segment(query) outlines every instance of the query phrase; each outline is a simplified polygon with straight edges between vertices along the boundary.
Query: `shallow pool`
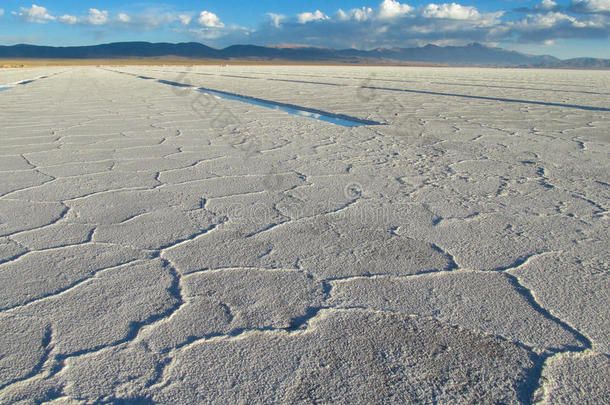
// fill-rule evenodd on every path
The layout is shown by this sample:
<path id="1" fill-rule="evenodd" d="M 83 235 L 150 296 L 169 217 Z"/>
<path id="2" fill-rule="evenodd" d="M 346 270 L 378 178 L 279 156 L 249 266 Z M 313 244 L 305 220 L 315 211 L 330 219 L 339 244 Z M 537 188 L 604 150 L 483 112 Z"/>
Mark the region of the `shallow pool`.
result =
<path id="1" fill-rule="evenodd" d="M 360 119 L 339 114 L 335 114 L 322 111 L 299 106 L 282 103 L 245 96 L 235 94 L 231 93 L 203 88 L 198 88 L 197 91 L 219 97 L 225 99 L 238 101 L 254 105 L 276 110 L 303 117 L 316 119 L 322 121 L 331 123 L 337 125 L 348 127 L 354 127 L 368 125 L 381 125 L 379 122 Z"/>

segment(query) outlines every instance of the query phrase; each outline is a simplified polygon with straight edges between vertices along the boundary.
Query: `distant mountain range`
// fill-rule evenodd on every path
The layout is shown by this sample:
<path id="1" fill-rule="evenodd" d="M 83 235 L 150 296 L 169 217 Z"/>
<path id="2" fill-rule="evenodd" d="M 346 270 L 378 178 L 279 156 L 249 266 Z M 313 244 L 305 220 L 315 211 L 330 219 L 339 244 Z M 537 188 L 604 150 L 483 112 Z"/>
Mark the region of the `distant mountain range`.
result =
<path id="1" fill-rule="evenodd" d="M 299 62 L 381 64 L 404 63 L 436 64 L 458 66 L 490 66 L 609 69 L 610 59 L 582 58 L 563 60 L 547 55 L 540 56 L 521 53 L 474 43 L 466 46 L 449 46 L 443 47 L 432 45 L 414 48 L 381 48 L 370 50 L 347 49 L 339 50 L 299 45 L 256 46 L 252 45 L 235 45 L 222 49 L 216 49 L 200 43 L 177 43 L 120 42 L 93 46 L 55 47 L 28 45 L 0 46 L 0 58 L 71 59 L 155 58 L 175 57 L 199 59 L 230 60 L 284 61 Z"/>

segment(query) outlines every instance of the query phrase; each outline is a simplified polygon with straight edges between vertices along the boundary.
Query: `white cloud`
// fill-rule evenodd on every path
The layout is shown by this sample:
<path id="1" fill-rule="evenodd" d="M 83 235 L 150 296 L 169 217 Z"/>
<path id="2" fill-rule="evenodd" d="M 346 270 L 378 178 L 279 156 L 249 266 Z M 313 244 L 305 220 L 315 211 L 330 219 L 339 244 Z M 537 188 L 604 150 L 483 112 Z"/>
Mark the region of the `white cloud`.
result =
<path id="1" fill-rule="evenodd" d="M 513 22 L 508 22 L 503 25 L 508 31 L 502 34 L 506 37 L 515 36 L 522 42 L 544 43 L 546 41 L 567 38 L 590 38 L 607 39 L 610 35 L 610 25 L 607 19 L 600 15 L 594 15 L 590 18 L 579 18 L 560 12 L 548 12 L 544 14 L 527 15 L 524 19 Z"/>
<path id="2" fill-rule="evenodd" d="M 186 26 L 190 24 L 192 20 L 192 16 L 188 14 L 181 14 L 177 16 L 182 25 Z"/>
<path id="3" fill-rule="evenodd" d="M 323 13 L 319 10 L 316 10 L 314 13 L 308 12 L 301 13 L 297 15 L 297 19 L 299 23 L 304 24 L 313 21 L 328 20 L 329 18 L 328 16 Z"/>
<path id="4" fill-rule="evenodd" d="M 584 23 L 579 22 L 576 18 L 559 12 L 549 12 L 545 14 L 528 15 L 527 18 L 516 23 L 515 25 L 528 30 L 532 30 L 544 28 L 550 28 L 562 23 L 568 22 L 576 26 L 582 25 Z"/>
<path id="5" fill-rule="evenodd" d="M 87 22 L 92 25 L 101 25 L 105 24 L 108 20 L 108 11 L 103 10 L 103 11 L 94 8 L 90 8 L 88 12 Z"/>
<path id="6" fill-rule="evenodd" d="M 351 19 L 357 21 L 365 21 L 373 18 L 374 14 L 374 10 L 369 7 L 363 7 L 359 9 L 352 9 L 345 13 L 342 9 L 337 10 L 335 15 L 337 19 L 342 21 L 346 21 Z"/>
<path id="7" fill-rule="evenodd" d="M 65 24 L 73 25 L 77 23 L 78 21 L 77 17 L 75 16 L 70 15 L 66 14 L 67 15 L 63 15 L 58 18 L 58 21 Z"/>
<path id="8" fill-rule="evenodd" d="M 518 12 L 529 13 L 542 13 L 552 11 L 560 11 L 564 8 L 555 1 L 553 0 L 541 0 L 540 3 L 533 5 L 533 7 L 521 7 L 514 10 Z"/>
<path id="9" fill-rule="evenodd" d="M 357 21 L 365 21 L 371 18 L 373 18 L 372 17 L 374 13 L 372 8 L 363 7 L 360 9 L 353 9 L 350 11 L 353 19 Z"/>
<path id="10" fill-rule="evenodd" d="M 124 13 L 120 13 L 119 15 L 118 13 L 118 20 L 121 22 L 127 23 L 131 21 L 131 19 L 128 15 Z"/>
<path id="11" fill-rule="evenodd" d="M 610 13 L 610 0 L 573 0 L 570 6 L 570 9 L 575 12 L 584 13 Z"/>
<path id="12" fill-rule="evenodd" d="M 219 17 L 215 14 L 208 11 L 202 11 L 199 16 L 198 23 L 202 26 L 210 28 L 222 28 L 226 25 L 220 21 Z"/>
<path id="13" fill-rule="evenodd" d="M 4 11 L 5 10 L 0 8 L 0 17 L 3 16 L 4 12 Z"/>
<path id="14" fill-rule="evenodd" d="M 469 6 L 465 6 L 455 3 L 447 3 L 438 5 L 438 4 L 431 3 L 424 8 L 423 16 L 429 18 L 449 19 L 462 20 L 471 20 L 480 18 L 480 14 L 475 7 Z"/>
<path id="15" fill-rule="evenodd" d="M 342 21 L 349 20 L 350 17 L 349 16 L 346 12 L 341 9 L 338 9 L 335 14 L 335 18 Z"/>
<path id="16" fill-rule="evenodd" d="M 55 20 L 55 17 L 49 14 L 46 8 L 34 4 L 29 8 L 20 7 L 20 11 L 18 15 L 27 22 L 39 23 L 41 24 L 45 23 L 49 21 Z"/>
<path id="17" fill-rule="evenodd" d="M 125 13 L 120 13 L 113 17 L 110 17 L 108 11 L 104 10 L 99 10 L 93 8 L 89 10 L 87 15 L 82 16 L 64 15 L 60 16 L 57 20 L 61 23 L 72 25 L 78 24 L 83 25 L 88 25 L 116 27 L 139 31 L 153 30 L 168 24 L 181 22 L 185 25 L 190 24 L 190 19 L 184 24 L 183 15 L 179 15 L 170 13 L 163 13 L 147 12 L 139 14 L 129 15 Z"/>
<path id="18" fill-rule="evenodd" d="M 540 4 L 537 7 L 541 9 L 542 10 L 553 10 L 558 5 L 555 1 L 551 0 L 542 0 Z"/>
<path id="19" fill-rule="evenodd" d="M 402 4 L 395 0 L 383 0 L 379 7 L 379 18 L 384 19 L 388 19 L 392 18 L 401 17 L 413 10 L 413 8 L 407 4 Z"/>
<path id="20" fill-rule="evenodd" d="M 72 25 L 77 24 L 116 27 L 137 31 L 148 31 L 160 28 L 160 27 L 173 24 L 179 24 L 183 26 L 188 26 L 192 21 L 192 16 L 185 13 L 181 14 L 173 13 L 160 13 L 153 10 L 144 11 L 143 13 L 129 15 L 125 13 L 120 13 L 110 18 L 108 11 L 101 11 L 97 9 L 90 9 L 87 15 L 81 16 L 64 15 L 58 18 L 59 22 Z"/>
<path id="21" fill-rule="evenodd" d="M 277 28 L 278 28 L 281 26 L 281 22 L 285 19 L 285 16 L 280 14 L 271 13 L 267 13 L 267 15 L 270 19 L 271 21 L 271 25 Z"/>

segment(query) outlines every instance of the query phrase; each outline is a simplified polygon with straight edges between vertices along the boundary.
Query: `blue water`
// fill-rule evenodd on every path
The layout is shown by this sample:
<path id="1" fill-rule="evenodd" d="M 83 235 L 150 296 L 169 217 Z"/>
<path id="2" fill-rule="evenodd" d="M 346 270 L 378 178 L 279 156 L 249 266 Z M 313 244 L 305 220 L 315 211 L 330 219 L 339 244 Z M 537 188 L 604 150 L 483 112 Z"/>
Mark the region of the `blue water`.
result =
<path id="1" fill-rule="evenodd" d="M 50 76 L 40 76 L 40 77 L 32 79 L 25 80 L 11 84 L 10 86 L 0 86 L 0 91 L 8 90 L 16 86 L 17 85 L 26 85 L 36 81 L 36 80 L 43 79 L 48 77 Z"/>
<path id="2" fill-rule="evenodd" d="M 158 78 L 157 82 L 173 86 L 187 88 L 192 86 L 188 84 L 186 84 L 170 81 L 159 79 Z"/>
<path id="3" fill-rule="evenodd" d="M 219 97 L 224 99 L 233 100 L 284 112 L 302 117 L 311 118 L 341 126 L 348 127 L 354 127 L 368 125 L 380 125 L 379 122 L 364 120 L 348 116 L 340 115 L 293 105 L 266 100 L 219 91 L 202 88 L 198 88 L 197 91 Z"/>

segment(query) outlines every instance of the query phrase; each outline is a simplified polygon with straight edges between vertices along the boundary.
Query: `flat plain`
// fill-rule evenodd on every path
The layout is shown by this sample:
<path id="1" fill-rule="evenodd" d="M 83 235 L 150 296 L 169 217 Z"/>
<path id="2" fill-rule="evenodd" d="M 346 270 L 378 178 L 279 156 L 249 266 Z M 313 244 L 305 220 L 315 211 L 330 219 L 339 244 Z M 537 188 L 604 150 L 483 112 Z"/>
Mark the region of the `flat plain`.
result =
<path id="1" fill-rule="evenodd" d="M 610 217 L 610 72 L 597 71 L 440 68 L 273 66 L 149 66 L 61 67 L 0 70 L 0 139 L 0 403 L 40 404 L 123 403 L 193 404 L 206 403 L 568 403 L 610 403 Z M 262 100 L 302 111 L 299 116 L 259 105 Z M 354 127 L 320 120 L 325 112 L 332 118 L 354 119 Z"/>

